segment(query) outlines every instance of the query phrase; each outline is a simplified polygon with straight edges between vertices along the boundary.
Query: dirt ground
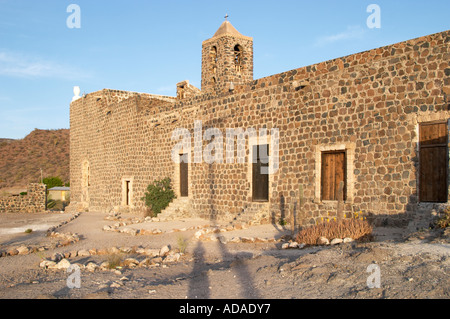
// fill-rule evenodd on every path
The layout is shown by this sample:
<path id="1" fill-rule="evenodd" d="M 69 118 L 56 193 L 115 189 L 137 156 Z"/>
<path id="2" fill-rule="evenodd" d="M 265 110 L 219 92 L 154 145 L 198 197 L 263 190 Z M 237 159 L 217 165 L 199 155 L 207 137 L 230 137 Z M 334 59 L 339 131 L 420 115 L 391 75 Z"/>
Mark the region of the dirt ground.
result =
<path id="1" fill-rule="evenodd" d="M 255 226 L 248 229 L 227 232 L 222 235 L 228 238 L 249 236 L 269 239 L 274 237 L 277 242 L 251 243 L 223 243 L 219 241 L 203 241 L 195 239 L 195 230 L 188 228 L 193 225 L 208 225 L 208 220 L 185 220 L 162 223 L 146 222 L 129 226 L 140 228 L 159 228 L 163 232 L 158 235 L 134 236 L 122 233 L 103 231 L 103 226 L 116 223 L 104 219 L 105 213 L 84 213 L 56 230 L 61 233 L 77 233 L 81 240 L 69 246 L 23 255 L 0 257 L 0 299 L 35 299 L 39 298 L 78 299 L 294 299 L 374 299 L 384 298 L 395 299 L 427 298 L 450 299 L 450 240 L 448 231 L 426 231 L 410 234 L 399 228 L 379 228 L 375 230 L 375 241 L 370 243 L 350 243 L 337 245 L 281 250 L 282 239 L 288 238 L 290 230 L 274 225 Z M 180 237 L 187 242 L 186 250 L 178 262 L 149 268 L 123 269 L 119 272 L 81 270 L 80 288 L 68 288 L 67 281 L 70 274 L 63 270 L 46 270 L 39 267 L 41 261 L 55 253 L 94 248 L 131 247 L 160 248 L 165 245 L 170 245 L 172 249 L 180 248 Z M 68 214 L 0 214 L 0 251 L 19 245 L 50 245 L 53 239 L 45 236 L 47 228 L 58 225 L 72 216 Z M 107 255 L 69 258 L 69 262 L 85 264 L 91 260 L 98 264 L 109 259 Z M 34 229 L 31 234 L 25 234 L 24 229 Z M 182 229 L 177 232 L 171 232 L 172 228 Z M 142 258 L 131 253 L 128 257 Z"/>

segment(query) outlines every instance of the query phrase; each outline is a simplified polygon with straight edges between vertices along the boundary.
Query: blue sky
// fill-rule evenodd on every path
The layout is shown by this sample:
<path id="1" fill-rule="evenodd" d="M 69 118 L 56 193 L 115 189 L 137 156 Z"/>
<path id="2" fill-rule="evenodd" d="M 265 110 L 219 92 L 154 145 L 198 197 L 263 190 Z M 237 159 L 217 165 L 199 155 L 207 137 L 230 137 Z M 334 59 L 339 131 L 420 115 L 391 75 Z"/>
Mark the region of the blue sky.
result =
<path id="1" fill-rule="evenodd" d="M 236 0 L 219 1 L 189 0 L 130 0 L 126 1 L 118 0 L 0 0 L 0 138 L 23 138 L 36 128 L 43 129 L 69 128 L 69 108 L 74 86 L 80 86 L 82 92 L 88 93 L 107 88 L 174 96 L 177 82 L 185 80 L 200 88 L 201 76 L 201 43 L 216 32 L 228 12 L 230 22 L 243 34 L 254 38 L 254 79 L 259 78 L 323 61 L 450 29 L 450 0 L 413 1 L 355 0 L 340 1 Z M 381 28 L 370 29 L 366 22 L 370 14 L 366 10 L 370 4 L 377 4 L 381 10 Z M 80 8 L 81 28 L 68 29 L 66 21 L 71 14 L 66 11 L 69 4 L 77 4 Z"/>

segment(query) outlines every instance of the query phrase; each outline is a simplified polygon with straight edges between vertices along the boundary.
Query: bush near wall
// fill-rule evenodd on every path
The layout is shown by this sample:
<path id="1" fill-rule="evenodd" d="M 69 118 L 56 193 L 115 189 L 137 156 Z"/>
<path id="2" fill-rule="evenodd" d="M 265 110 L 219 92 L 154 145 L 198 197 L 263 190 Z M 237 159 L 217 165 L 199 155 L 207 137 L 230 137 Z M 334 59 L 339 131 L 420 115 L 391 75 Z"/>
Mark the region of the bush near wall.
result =
<path id="1" fill-rule="evenodd" d="M 171 178 L 166 178 L 161 180 L 157 180 L 152 183 L 147 187 L 147 191 L 142 199 L 144 200 L 147 207 L 149 208 L 151 216 L 155 217 L 170 204 L 171 201 L 176 197 L 171 185 Z"/>

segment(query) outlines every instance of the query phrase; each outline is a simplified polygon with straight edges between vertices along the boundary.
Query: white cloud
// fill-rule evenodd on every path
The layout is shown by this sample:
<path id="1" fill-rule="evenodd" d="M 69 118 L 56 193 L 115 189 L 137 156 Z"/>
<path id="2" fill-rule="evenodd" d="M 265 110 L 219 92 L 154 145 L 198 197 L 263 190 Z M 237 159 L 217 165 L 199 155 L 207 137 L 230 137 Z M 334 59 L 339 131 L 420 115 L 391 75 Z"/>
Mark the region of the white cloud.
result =
<path id="1" fill-rule="evenodd" d="M 20 53 L 15 53 L 4 51 L 0 51 L 0 75 L 6 76 L 28 78 L 47 78 L 70 79 L 68 80 L 90 77 L 90 75 L 74 67 L 62 64 L 52 61 L 45 60 L 39 57 L 32 57 L 24 55 Z"/>
<path id="2" fill-rule="evenodd" d="M 357 39 L 361 39 L 364 35 L 366 31 L 365 29 L 358 25 L 356 26 L 348 26 L 346 30 L 342 32 L 332 35 L 320 37 L 316 39 L 315 45 L 318 46 L 323 46 L 341 41 L 346 40 Z"/>

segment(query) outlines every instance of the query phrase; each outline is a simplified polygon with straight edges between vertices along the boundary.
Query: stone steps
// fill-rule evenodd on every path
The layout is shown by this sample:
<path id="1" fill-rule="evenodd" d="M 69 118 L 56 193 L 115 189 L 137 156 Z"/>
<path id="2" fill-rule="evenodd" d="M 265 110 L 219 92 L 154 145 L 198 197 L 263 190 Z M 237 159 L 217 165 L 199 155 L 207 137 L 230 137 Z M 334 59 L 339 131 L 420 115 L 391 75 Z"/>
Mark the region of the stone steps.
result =
<path id="1" fill-rule="evenodd" d="M 269 215 L 267 211 L 267 203 L 252 203 L 245 208 L 230 221 L 228 224 L 233 225 L 241 223 L 245 223 L 251 225 L 259 225 L 263 223 L 269 223 Z"/>
<path id="2" fill-rule="evenodd" d="M 161 212 L 158 216 L 158 218 L 172 218 L 191 217 L 191 208 L 189 203 L 189 199 L 186 197 L 180 197 L 171 202 L 168 207 Z"/>

